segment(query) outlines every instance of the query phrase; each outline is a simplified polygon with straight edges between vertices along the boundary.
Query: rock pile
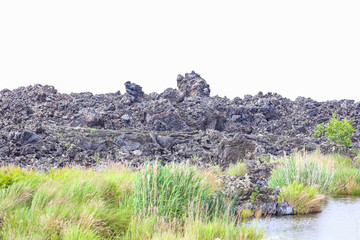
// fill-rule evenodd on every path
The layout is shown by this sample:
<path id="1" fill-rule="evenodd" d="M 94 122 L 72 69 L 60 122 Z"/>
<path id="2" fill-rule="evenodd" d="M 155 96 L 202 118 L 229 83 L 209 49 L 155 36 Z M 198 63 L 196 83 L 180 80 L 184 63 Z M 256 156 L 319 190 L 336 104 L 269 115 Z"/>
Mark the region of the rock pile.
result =
<path id="1" fill-rule="evenodd" d="M 259 94 L 231 100 L 216 96 L 210 98 L 210 86 L 197 73 L 193 72 L 177 78 L 178 89 L 168 89 L 160 94 L 145 94 L 139 85 L 129 82 L 125 83 L 126 93 L 122 95 L 119 91 L 115 93 L 94 95 L 90 92 L 67 94 L 58 93 L 54 87 L 37 85 L 19 88 L 12 91 L 5 89 L 0 92 L 0 164 L 16 163 L 24 167 L 46 167 L 74 163 L 90 166 L 99 164 L 94 160 L 94 154 L 100 151 L 100 159 L 118 161 L 132 161 L 134 165 L 146 159 L 160 158 L 165 161 L 181 161 L 198 155 L 203 162 L 211 162 L 225 166 L 240 159 L 251 159 L 261 155 L 278 155 L 300 149 L 314 150 L 320 146 L 328 152 L 335 146 L 338 151 L 347 151 L 338 146 L 324 145 L 325 139 L 313 139 L 314 125 L 329 121 L 333 112 L 353 121 L 356 132 L 353 137 L 354 147 L 359 147 L 360 131 L 360 103 L 349 100 L 318 102 L 308 98 L 298 97 L 294 102 L 275 93 Z"/>

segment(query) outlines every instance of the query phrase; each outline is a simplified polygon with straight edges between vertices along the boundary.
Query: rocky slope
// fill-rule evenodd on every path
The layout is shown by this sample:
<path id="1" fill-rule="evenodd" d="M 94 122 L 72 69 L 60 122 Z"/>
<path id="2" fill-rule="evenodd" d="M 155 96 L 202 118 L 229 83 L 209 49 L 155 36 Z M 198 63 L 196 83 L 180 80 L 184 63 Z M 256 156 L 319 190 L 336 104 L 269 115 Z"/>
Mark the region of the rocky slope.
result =
<path id="1" fill-rule="evenodd" d="M 116 93 L 94 95 L 88 92 L 83 93 L 63 94 L 57 92 L 54 87 L 37 85 L 19 88 L 12 91 L 5 89 L 0 92 L 0 164 L 12 163 L 39 168 L 56 167 L 74 163 L 89 166 L 93 166 L 105 161 L 129 161 L 135 165 L 147 159 L 159 158 L 165 161 L 180 161 L 197 156 L 201 162 L 220 164 L 225 166 L 240 159 L 251 159 L 266 154 L 277 155 L 304 148 L 310 151 L 320 146 L 327 150 L 331 150 L 328 145 L 322 145 L 325 140 L 312 138 L 314 125 L 328 121 L 334 111 L 342 118 L 346 117 L 353 121 L 356 132 L 353 137 L 354 147 L 359 147 L 360 133 L 360 103 L 349 100 L 318 102 L 308 98 L 298 97 L 294 102 L 275 93 L 258 93 L 255 97 L 250 95 L 232 100 L 216 96 L 210 98 L 210 86 L 197 74 L 194 72 L 177 76 L 178 89 L 168 89 L 160 94 L 155 93 L 145 94 L 140 86 L 130 82 L 125 82 L 126 94 Z M 334 145 L 338 151 L 342 151 L 340 146 Z"/>

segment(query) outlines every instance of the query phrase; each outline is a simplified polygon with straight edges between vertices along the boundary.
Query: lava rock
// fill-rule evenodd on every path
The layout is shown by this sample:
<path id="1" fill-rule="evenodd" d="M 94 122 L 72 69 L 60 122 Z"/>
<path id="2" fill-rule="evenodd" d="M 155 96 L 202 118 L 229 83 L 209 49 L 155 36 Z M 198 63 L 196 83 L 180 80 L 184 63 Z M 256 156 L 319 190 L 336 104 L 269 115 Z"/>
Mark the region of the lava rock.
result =
<path id="1" fill-rule="evenodd" d="M 23 135 L 22 140 L 22 144 L 24 145 L 29 144 L 38 143 L 42 141 L 42 138 L 36 134 L 30 131 L 27 131 L 27 130 L 23 132 L 22 137 Z"/>
<path id="2" fill-rule="evenodd" d="M 201 76 L 193 71 L 191 73 L 187 73 L 186 72 L 185 77 L 181 76 L 181 75 L 177 77 L 177 85 L 180 91 L 184 93 L 185 97 L 189 97 L 193 98 L 198 97 L 202 98 L 203 97 L 209 97 L 210 95 L 210 88 L 206 81 L 200 77 Z"/>
<path id="3" fill-rule="evenodd" d="M 166 162 L 176 161 L 183 162 L 198 156 L 197 164 L 202 165 L 210 163 L 217 164 L 224 168 L 240 159 L 247 163 L 251 185 L 245 189 L 250 190 L 256 186 L 261 190 L 266 184 L 266 180 L 270 173 L 271 167 L 264 167 L 263 161 L 259 166 L 255 160 L 263 155 L 276 156 L 291 153 L 300 149 L 312 151 L 318 148 L 324 153 L 339 152 L 350 157 L 357 166 L 354 152 L 336 143 L 330 142 L 325 138 L 312 138 L 317 124 L 326 123 L 335 111 L 341 119 L 346 118 L 353 121 L 353 126 L 356 131 L 352 139 L 354 147 L 360 146 L 360 104 L 350 100 L 318 102 L 309 98 L 300 97 L 293 101 L 274 93 L 259 93 L 253 96 L 248 95 L 243 98 L 237 97 L 232 100 L 225 97 L 210 96 L 210 86 L 196 71 L 177 76 L 177 89 L 168 88 L 161 94 L 153 93 L 149 95 L 145 94 L 139 85 L 129 82 L 125 84 L 126 92 L 123 96 L 120 92 L 101 94 L 93 94 L 88 92 L 66 94 L 60 93 L 50 86 L 36 85 L 9 90 L 5 89 L 0 92 L 0 164 L 20 163 L 24 166 L 45 169 L 51 166 L 77 164 L 94 167 L 98 165 L 94 160 L 94 152 L 101 152 L 101 158 L 117 161 L 127 161 L 142 164 L 145 158 L 152 160 L 158 158 Z M 229 187 L 236 189 L 237 184 Z M 148 133 L 154 133 L 155 139 Z"/>
<path id="4" fill-rule="evenodd" d="M 278 203 L 276 210 L 276 215 L 290 215 L 294 214 L 293 208 L 287 203 L 289 202 L 283 201 L 285 202 Z"/>
<path id="5" fill-rule="evenodd" d="M 141 86 L 134 83 L 129 82 L 131 81 L 126 81 L 128 82 L 125 82 L 125 88 L 127 93 L 132 96 L 136 98 L 140 98 L 144 96 L 144 93 Z"/>

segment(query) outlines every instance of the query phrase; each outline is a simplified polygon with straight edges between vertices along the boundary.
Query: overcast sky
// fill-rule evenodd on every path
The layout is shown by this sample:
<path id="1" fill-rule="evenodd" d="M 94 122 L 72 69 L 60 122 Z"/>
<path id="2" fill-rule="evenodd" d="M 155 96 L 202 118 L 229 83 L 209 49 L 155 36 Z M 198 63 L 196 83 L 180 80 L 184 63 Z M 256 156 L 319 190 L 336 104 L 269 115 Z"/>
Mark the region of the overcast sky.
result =
<path id="1" fill-rule="evenodd" d="M 50 0 L 0 0 L 0 89 L 7 88 L 12 89 L 37 83 L 53 85 L 62 93 L 90 91 L 96 93 L 114 92 L 118 90 L 124 93 L 124 82 L 131 81 L 141 85 L 146 93 L 155 92 L 159 93 L 169 87 L 176 88 L 176 75 L 196 70 L 210 85 L 212 95 L 226 96 L 230 98 L 263 92 L 276 92 L 293 100 L 298 96 L 310 97 L 316 100 L 347 99 L 360 100 L 360 1 L 275 0 L 223 1 L 200 0 L 162 1 L 155 0 L 137 1 Z"/>

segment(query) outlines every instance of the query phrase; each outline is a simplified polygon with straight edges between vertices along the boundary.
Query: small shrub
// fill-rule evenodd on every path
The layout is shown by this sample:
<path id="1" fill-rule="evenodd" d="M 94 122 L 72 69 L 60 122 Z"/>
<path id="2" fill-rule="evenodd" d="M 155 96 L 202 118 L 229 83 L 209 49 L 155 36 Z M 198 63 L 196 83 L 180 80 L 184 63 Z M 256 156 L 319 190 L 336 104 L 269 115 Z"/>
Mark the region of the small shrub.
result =
<path id="1" fill-rule="evenodd" d="M 325 137 L 348 147 L 350 147 L 352 143 L 351 139 L 352 135 L 355 131 L 352 126 L 352 121 L 345 118 L 341 121 L 337 117 L 336 113 L 333 113 L 332 117 L 329 121 L 329 123 L 324 126 L 324 124 L 320 124 L 316 126 L 315 130 L 316 130 L 314 137 L 318 137 L 322 135 L 324 131 L 325 133 Z"/>
<path id="2" fill-rule="evenodd" d="M 231 163 L 229 167 L 226 169 L 226 173 L 231 176 L 240 175 L 245 175 L 248 171 L 246 164 L 240 161 L 236 162 L 238 163 L 233 164 Z"/>
<path id="3" fill-rule="evenodd" d="M 316 213 L 321 211 L 321 203 L 325 200 L 325 196 L 318 193 L 317 189 L 314 187 L 309 187 L 293 182 L 292 184 L 281 189 L 279 197 L 279 202 L 286 201 L 293 207 L 295 213 L 300 214 Z"/>
<path id="4" fill-rule="evenodd" d="M 325 128 L 324 123 L 322 123 L 317 125 L 316 124 L 315 129 L 314 138 L 320 137 L 323 133 L 325 130 Z"/>
<path id="5" fill-rule="evenodd" d="M 0 189 L 2 188 L 6 188 L 8 187 L 15 182 L 16 182 L 24 178 L 25 178 L 26 174 L 27 173 L 18 166 L 16 167 L 12 165 L 8 165 L 10 166 L 4 166 L 0 167 Z"/>

